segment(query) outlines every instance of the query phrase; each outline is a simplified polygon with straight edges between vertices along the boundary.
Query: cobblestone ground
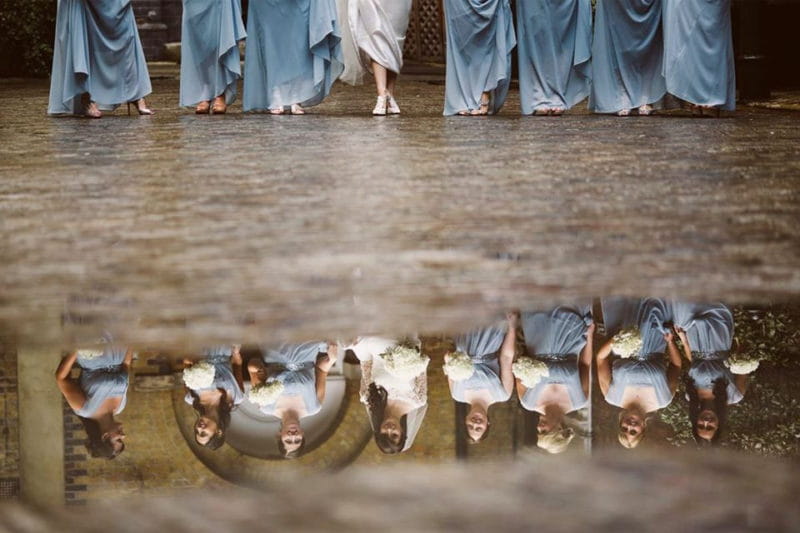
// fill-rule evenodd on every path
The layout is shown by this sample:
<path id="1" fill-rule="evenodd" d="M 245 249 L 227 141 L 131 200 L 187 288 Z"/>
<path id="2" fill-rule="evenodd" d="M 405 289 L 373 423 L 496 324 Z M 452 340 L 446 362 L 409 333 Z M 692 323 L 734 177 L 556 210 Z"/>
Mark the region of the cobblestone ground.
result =
<path id="1" fill-rule="evenodd" d="M 762 301 L 800 295 L 800 113 L 749 108 L 719 119 L 694 119 L 682 113 L 623 119 L 577 112 L 562 118 L 520 117 L 516 90 L 500 116 L 484 118 L 441 117 L 443 83 L 434 77 L 402 81 L 398 94 L 403 116 L 373 119 L 371 89 L 337 86 L 330 100 L 301 117 L 242 114 L 238 102 L 226 116 L 198 116 L 177 108 L 177 80 L 168 78 L 154 80 L 153 117 L 127 116 L 123 108 L 99 121 L 46 117 L 47 81 L 0 81 L 0 252 L 0 320 L 38 340 L 57 334 L 58 314 L 80 294 L 99 313 L 107 306 L 136 319 L 143 339 L 263 338 L 266 331 L 278 336 L 348 334 L 357 331 L 459 329 L 506 306 L 527 306 L 533 299 L 555 302 L 578 297 L 623 294 Z"/>

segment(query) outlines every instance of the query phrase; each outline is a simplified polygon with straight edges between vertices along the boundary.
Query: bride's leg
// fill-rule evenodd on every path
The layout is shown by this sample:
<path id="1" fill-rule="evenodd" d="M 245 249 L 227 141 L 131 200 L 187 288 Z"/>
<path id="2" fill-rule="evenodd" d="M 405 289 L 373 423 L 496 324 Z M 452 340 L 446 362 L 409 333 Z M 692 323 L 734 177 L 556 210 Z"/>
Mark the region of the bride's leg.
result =
<path id="1" fill-rule="evenodd" d="M 385 96 L 387 91 L 387 85 L 388 73 L 386 68 L 379 64 L 373 61 L 372 64 L 373 73 L 375 78 L 376 87 L 378 96 Z"/>

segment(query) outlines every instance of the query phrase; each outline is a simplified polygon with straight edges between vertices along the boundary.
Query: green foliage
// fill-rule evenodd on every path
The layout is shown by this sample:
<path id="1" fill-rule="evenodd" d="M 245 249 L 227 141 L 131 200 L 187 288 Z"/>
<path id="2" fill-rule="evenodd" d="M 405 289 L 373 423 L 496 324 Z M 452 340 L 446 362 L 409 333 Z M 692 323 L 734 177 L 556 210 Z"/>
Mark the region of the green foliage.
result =
<path id="1" fill-rule="evenodd" d="M 52 59 L 57 1 L 53 0 L 0 0 L 0 62 L 0 77 L 44 77 L 49 75 Z"/>

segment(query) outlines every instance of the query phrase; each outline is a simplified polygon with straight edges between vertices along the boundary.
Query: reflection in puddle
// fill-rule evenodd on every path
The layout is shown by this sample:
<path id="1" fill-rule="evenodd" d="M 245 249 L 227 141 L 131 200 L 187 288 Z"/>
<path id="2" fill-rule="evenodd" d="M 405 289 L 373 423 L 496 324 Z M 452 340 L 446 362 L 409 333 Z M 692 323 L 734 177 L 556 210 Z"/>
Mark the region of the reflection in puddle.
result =
<path id="1" fill-rule="evenodd" d="M 306 472 L 338 470 L 350 466 L 464 461 L 477 462 L 583 454 L 606 448 L 627 455 L 650 449 L 727 447 L 768 455 L 798 457 L 800 400 L 797 396 L 798 307 L 753 308 L 649 298 L 604 298 L 555 306 L 528 306 L 448 335 L 370 336 L 300 342 L 213 345 L 209 348 L 178 350 L 167 339 L 162 348 L 137 343 L 115 316 L 71 310 L 63 322 L 67 349 L 56 368 L 56 382 L 62 395 L 49 405 L 58 411 L 64 402 L 64 486 L 68 501 L 95 501 L 120 491 L 229 483 L 260 487 Z M 23 404 L 20 417 L 30 416 Z"/>

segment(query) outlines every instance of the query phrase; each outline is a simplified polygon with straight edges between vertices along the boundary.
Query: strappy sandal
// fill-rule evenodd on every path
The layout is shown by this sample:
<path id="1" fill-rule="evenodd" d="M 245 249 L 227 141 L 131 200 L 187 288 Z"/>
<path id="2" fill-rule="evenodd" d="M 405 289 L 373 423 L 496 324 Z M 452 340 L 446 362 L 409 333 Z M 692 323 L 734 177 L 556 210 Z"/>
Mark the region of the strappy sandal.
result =
<path id="1" fill-rule="evenodd" d="M 306 113 L 305 111 L 300 104 L 292 104 L 290 108 L 290 111 L 292 115 L 305 115 Z"/>

